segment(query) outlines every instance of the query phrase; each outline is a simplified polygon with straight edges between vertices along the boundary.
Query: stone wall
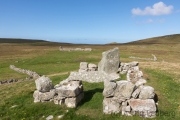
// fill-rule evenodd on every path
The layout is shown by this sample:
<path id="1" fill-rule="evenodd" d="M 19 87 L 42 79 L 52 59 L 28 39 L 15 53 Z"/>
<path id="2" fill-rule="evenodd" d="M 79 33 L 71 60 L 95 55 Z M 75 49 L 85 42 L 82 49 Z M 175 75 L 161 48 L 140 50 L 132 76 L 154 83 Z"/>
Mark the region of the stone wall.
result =
<path id="1" fill-rule="evenodd" d="M 157 61 L 157 57 L 153 54 L 152 53 L 153 58 L 144 58 L 132 56 L 128 57 L 130 58 L 137 59 L 144 60 Z"/>
<path id="2" fill-rule="evenodd" d="M 18 68 L 13 65 L 10 65 L 10 69 L 11 69 L 20 73 L 23 73 L 33 77 L 33 78 L 37 78 L 41 76 L 40 75 L 33 71 L 24 69 Z"/>
<path id="3" fill-rule="evenodd" d="M 74 80 L 63 82 L 62 80 L 61 84 L 57 84 L 56 86 L 53 85 L 51 80 L 47 77 L 43 76 L 35 80 L 36 86 L 36 90 L 35 90 L 33 95 L 34 99 L 34 102 L 41 102 L 54 101 L 55 104 L 63 105 L 64 104 L 68 107 L 73 108 L 77 107 L 77 104 L 83 99 L 84 95 L 82 82 L 78 80 Z"/>
<path id="4" fill-rule="evenodd" d="M 83 48 L 85 49 L 81 48 L 63 48 L 61 45 L 59 48 L 60 51 L 92 51 L 92 48 Z"/>
<path id="5" fill-rule="evenodd" d="M 129 69 L 127 73 L 127 80 L 113 81 L 104 81 L 104 89 L 103 94 L 104 98 L 103 103 L 103 111 L 105 114 L 120 113 L 121 111 L 122 115 L 132 116 L 136 114 L 140 115 L 142 117 L 148 118 L 152 118 L 156 116 L 156 109 L 157 111 L 155 100 L 154 102 L 155 96 L 154 88 L 150 86 L 145 85 L 146 81 L 147 82 L 144 78 L 143 80 L 143 75 L 142 71 L 140 71 L 138 66 L 134 66 Z"/>

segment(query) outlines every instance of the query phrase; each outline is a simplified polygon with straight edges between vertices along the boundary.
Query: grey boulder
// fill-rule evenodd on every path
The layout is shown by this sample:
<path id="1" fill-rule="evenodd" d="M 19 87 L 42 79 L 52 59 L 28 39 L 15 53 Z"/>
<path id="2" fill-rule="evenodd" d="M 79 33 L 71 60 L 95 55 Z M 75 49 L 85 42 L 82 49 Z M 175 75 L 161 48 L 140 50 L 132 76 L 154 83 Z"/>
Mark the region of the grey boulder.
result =
<path id="1" fill-rule="evenodd" d="M 43 76 L 35 80 L 36 88 L 38 90 L 41 92 L 48 92 L 52 89 L 54 88 L 54 87 L 51 80 L 47 77 Z"/>

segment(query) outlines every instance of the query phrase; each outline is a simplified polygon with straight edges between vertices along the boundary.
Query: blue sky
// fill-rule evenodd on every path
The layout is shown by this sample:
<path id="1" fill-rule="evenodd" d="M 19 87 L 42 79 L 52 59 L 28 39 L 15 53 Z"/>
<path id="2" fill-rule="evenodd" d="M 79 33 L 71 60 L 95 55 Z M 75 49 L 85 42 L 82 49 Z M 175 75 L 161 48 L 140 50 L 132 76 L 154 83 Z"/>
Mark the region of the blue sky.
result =
<path id="1" fill-rule="evenodd" d="M 171 34 L 180 34 L 180 0 L 113 0 L 0 0 L 0 38 L 19 38 L 42 39 L 52 41 L 78 43 L 104 44 L 114 42 L 123 43 L 136 40 L 153 37 Z"/>

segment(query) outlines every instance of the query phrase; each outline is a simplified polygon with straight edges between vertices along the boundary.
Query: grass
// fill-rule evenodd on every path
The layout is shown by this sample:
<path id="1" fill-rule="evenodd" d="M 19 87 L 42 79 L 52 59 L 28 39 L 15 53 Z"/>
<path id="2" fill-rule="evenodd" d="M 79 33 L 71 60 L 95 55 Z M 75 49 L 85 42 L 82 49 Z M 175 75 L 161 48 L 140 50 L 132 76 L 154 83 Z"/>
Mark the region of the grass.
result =
<path id="1" fill-rule="evenodd" d="M 8 68 L 11 63 L 17 67 L 32 70 L 40 74 L 49 76 L 52 81 L 54 85 L 67 78 L 70 72 L 79 69 L 79 63 L 85 61 L 92 63 L 98 64 L 101 58 L 103 51 L 108 50 L 115 47 L 119 47 L 120 51 L 120 61 L 125 62 L 139 61 L 139 65 L 144 74 L 144 76 L 147 80 L 147 84 L 155 88 L 155 91 L 158 97 L 158 110 L 156 120 L 176 120 L 180 119 L 180 95 L 179 97 L 180 89 L 180 72 L 179 61 L 180 57 L 179 53 L 180 49 L 179 44 L 171 44 L 171 46 L 166 44 L 143 44 L 139 45 L 135 44 L 115 45 L 82 45 L 60 44 L 55 44 L 49 43 L 44 44 L 36 43 L 26 43 L 16 44 L 9 43 L 5 44 L 0 44 L 0 80 L 10 79 L 12 78 L 21 79 L 25 79 L 28 75 L 18 73 Z M 123 116 L 120 114 L 104 115 L 102 111 L 103 106 L 102 105 L 103 97 L 102 92 L 104 87 L 103 83 L 91 83 L 83 82 L 85 98 L 80 103 L 77 108 L 73 109 L 67 108 L 64 106 L 55 105 L 53 102 L 41 103 L 33 103 L 33 93 L 35 90 L 35 83 L 33 79 L 29 81 L 24 81 L 11 84 L 0 85 L 0 120 L 19 120 L 23 119 L 30 120 L 41 120 L 45 119 L 48 115 L 53 115 L 55 120 L 60 115 L 64 115 L 63 119 L 66 120 L 95 120 L 93 119 L 102 120 L 119 120 L 117 119 L 135 120 L 144 119 L 136 115 L 132 117 Z M 59 45 L 66 47 L 79 47 L 83 48 L 88 47 L 92 48 L 94 50 L 91 52 L 63 52 L 58 50 Z M 129 56 L 132 56 L 146 58 L 152 57 L 151 54 L 155 54 L 158 59 L 156 62 L 152 61 L 146 61 L 142 60 L 130 59 Z M 126 79 L 126 75 L 120 75 L 122 80 Z M 18 105 L 12 109 L 11 107 L 15 105 Z M 67 109 L 70 112 L 66 112 Z"/>

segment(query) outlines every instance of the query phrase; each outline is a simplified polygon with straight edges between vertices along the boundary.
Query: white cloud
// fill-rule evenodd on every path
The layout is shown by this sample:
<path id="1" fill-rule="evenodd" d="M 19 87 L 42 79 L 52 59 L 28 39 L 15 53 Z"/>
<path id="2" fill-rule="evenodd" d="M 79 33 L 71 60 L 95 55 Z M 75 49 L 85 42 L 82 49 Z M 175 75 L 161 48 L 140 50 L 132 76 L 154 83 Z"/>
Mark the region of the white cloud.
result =
<path id="1" fill-rule="evenodd" d="M 147 23 L 153 23 L 155 21 L 151 19 L 149 19 L 148 18 Z"/>
<path id="2" fill-rule="evenodd" d="M 131 11 L 133 15 L 163 15 L 172 13 L 172 11 L 174 7 L 171 5 L 168 6 L 162 2 L 157 2 L 159 3 L 155 3 L 152 7 L 147 6 L 144 10 L 142 10 L 139 8 L 133 8 Z"/>

